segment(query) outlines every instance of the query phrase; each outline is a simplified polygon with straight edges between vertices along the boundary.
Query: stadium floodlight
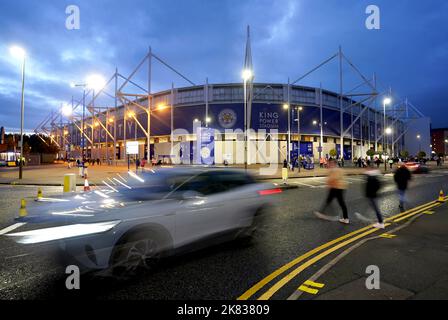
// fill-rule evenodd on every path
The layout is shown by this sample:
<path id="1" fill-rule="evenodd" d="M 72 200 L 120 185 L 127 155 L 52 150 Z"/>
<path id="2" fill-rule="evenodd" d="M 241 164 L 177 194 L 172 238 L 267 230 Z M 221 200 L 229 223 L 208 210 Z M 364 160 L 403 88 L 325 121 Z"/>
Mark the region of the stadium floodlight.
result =
<path id="1" fill-rule="evenodd" d="M 14 45 L 15 46 L 11 46 L 9 50 L 11 55 L 12 56 L 17 59 L 24 59 L 26 56 L 26 51 L 22 48 L 18 46 Z"/>
<path id="2" fill-rule="evenodd" d="M 248 69 L 244 69 L 242 72 L 242 77 L 244 81 L 248 81 L 253 77 L 253 73 L 252 70 Z"/>
<path id="3" fill-rule="evenodd" d="M 106 83 L 105 79 L 100 75 L 96 74 L 95 74 L 88 76 L 86 80 L 87 87 L 96 91 L 100 91 L 101 90 L 105 87 Z"/>
<path id="4" fill-rule="evenodd" d="M 64 116 L 68 117 L 72 115 L 73 109 L 72 111 L 72 106 L 66 103 L 65 102 L 62 106 L 61 111 Z"/>

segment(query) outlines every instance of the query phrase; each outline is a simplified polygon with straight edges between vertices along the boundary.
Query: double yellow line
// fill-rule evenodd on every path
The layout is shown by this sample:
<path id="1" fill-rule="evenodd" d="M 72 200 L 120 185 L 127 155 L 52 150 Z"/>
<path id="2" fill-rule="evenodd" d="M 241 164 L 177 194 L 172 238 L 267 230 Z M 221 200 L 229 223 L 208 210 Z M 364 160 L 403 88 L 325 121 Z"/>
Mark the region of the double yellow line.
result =
<path id="1" fill-rule="evenodd" d="M 309 267 L 330 254 L 360 239 L 380 230 L 375 228 L 371 225 L 365 227 L 347 234 L 324 244 L 310 251 L 309 251 L 276 270 L 253 286 L 238 298 L 238 300 L 248 300 L 272 281 L 279 276 L 311 257 L 315 256 L 294 269 L 278 281 L 257 299 L 260 300 L 268 300 L 283 287 L 299 274 Z M 398 222 L 411 217 L 419 213 L 431 209 L 441 204 L 437 201 L 432 201 L 391 217 L 385 219 L 386 226 L 390 226 L 392 222 Z"/>

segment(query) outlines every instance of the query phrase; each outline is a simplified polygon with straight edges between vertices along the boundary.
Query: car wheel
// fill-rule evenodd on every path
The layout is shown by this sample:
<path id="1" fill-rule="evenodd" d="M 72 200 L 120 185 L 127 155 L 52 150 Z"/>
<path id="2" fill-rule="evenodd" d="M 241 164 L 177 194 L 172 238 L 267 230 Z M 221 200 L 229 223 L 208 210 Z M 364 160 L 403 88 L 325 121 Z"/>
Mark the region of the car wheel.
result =
<path id="1" fill-rule="evenodd" d="M 148 237 L 147 232 L 139 232 L 141 233 L 134 234 L 128 237 L 115 247 L 112 255 L 111 264 L 111 270 L 113 275 L 119 277 L 127 277 L 134 276 L 143 272 L 154 269 L 161 257 L 161 242 L 155 237 Z"/>

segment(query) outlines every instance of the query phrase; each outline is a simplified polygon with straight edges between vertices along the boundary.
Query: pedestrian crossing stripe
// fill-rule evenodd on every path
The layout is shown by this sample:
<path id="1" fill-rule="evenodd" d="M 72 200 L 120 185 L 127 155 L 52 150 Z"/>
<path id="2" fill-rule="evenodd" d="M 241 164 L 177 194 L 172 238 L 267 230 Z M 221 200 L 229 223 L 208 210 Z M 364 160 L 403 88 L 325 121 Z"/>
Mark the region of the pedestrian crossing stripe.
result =
<path id="1" fill-rule="evenodd" d="M 434 214 L 434 211 L 424 211 L 423 214 L 431 215 Z"/>
<path id="2" fill-rule="evenodd" d="M 396 237 L 396 235 L 385 233 L 383 234 L 381 234 L 380 237 L 391 239 Z"/>
<path id="3" fill-rule="evenodd" d="M 306 286 L 302 285 L 298 288 L 298 290 L 308 293 L 315 295 L 316 294 L 320 291 L 319 290 L 310 288 Z"/>
<path id="4" fill-rule="evenodd" d="M 317 283 L 310 280 L 308 280 L 304 282 L 304 285 L 312 287 L 321 289 L 322 288 L 324 287 L 324 284 L 320 283 Z"/>

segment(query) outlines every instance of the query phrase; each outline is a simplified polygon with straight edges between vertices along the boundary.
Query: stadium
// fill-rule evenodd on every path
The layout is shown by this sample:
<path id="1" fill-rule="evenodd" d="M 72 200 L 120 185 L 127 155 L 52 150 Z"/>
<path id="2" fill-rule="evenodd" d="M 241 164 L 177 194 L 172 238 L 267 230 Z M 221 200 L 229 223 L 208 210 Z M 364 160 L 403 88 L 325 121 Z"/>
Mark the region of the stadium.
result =
<path id="1" fill-rule="evenodd" d="M 98 89 L 84 89 L 83 99 L 71 105 L 51 114 L 36 128 L 35 132 L 48 134 L 61 149 L 60 158 L 75 158 L 84 157 L 109 161 L 126 161 L 129 155 L 134 159 L 169 159 L 171 163 L 220 164 L 256 164 L 279 163 L 301 155 L 317 159 L 336 155 L 347 160 L 366 156 L 368 150 L 387 156 L 398 156 L 403 149 L 416 154 L 430 145 L 429 134 L 430 120 L 407 100 L 393 95 L 390 89 L 381 91 L 377 87 L 377 79 L 365 77 L 340 49 L 336 53 L 295 81 L 286 83 L 254 83 L 250 38 L 248 30 L 242 83 L 209 84 L 208 79 L 201 86 L 195 83 L 152 52 L 151 47 L 146 55 L 129 76 L 124 76 L 116 70 L 113 76 Z M 320 87 L 298 85 L 303 79 L 333 61 L 339 61 L 339 92 L 333 92 Z M 158 62 L 189 83 L 188 87 L 176 87 L 160 92 L 152 92 L 152 64 Z M 343 63 L 355 73 L 360 84 L 353 88 L 342 88 L 347 72 L 343 73 Z M 136 74 L 145 68 L 147 63 L 147 82 L 137 84 Z M 101 94 L 113 98 L 113 103 L 101 104 Z M 92 91 L 92 101 L 85 101 Z M 126 150 L 132 143 L 134 151 Z"/>
<path id="2" fill-rule="evenodd" d="M 353 112 L 342 112 L 344 134 L 343 151 L 345 160 L 349 160 L 353 157 L 364 157 L 368 149 L 383 150 L 381 135 L 383 131 L 383 114 L 346 97 L 339 99 L 339 95 L 322 89 L 322 106 L 320 89 L 300 86 L 289 86 L 285 84 L 253 84 L 253 98 L 251 111 L 250 128 L 252 132 L 248 135 L 249 163 L 269 163 L 271 155 L 280 162 L 287 158 L 289 138 L 291 154 L 318 158 L 320 153 L 327 156 L 333 148 L 340 154 L 341 136 L 341 120 L 340 104 L 345 109 Z M 154 94 L 150 120 L 150 158 L 171 157 L 174 162 L 194 162 L 197 137 L 197 128 L 206 127 L 214 130 L 214 163 L 221 164 L 226 160 L 230 163 L 241 164 L 245 161 L 237 154 L 244 154 L 244 89 L 242 84 L 214 84 L 207 87 L 201 86 L 180 88 Z M 86 147 L 87 157 L 106 159 L 113 157 L 115 144 L 116 159 L 124 159 L 126 141 L 138 141 L 140 146 L 138 157 L 143 158 L 147 157 L 148 146 L 146 133 L 148 126 L 147 112 L 132 106 L 120 106 L 116 109 L 96 115 L 96 119 L 86 117 L 86 135 L 91 138 Z M 71 138 L 74 156 L 80 156 L 79 151 L 82 145 L 81 131 L 76 129 L 83 124 L 79 123 L 68 127 Z M 386 123 L 393 124 L 393 131 L 398 137 L 403 131 L 403 124 L 388 116 Z M 394 148 L 403 149 L 403 139 L 399 139 Z M 257 155 L 257 151 L 264 148 L 269 151 Z M 140 105 L 148 105 L 147 100 L 141 100 Z M 106 129 L 113 134 L 115 141 L 108 135 Z M 267 153 L 268 159 L 262 159 Z M 359 116 L 363 109 L 367 110 Z M 107 127 L 100 126 L 98 122 Z"/>

